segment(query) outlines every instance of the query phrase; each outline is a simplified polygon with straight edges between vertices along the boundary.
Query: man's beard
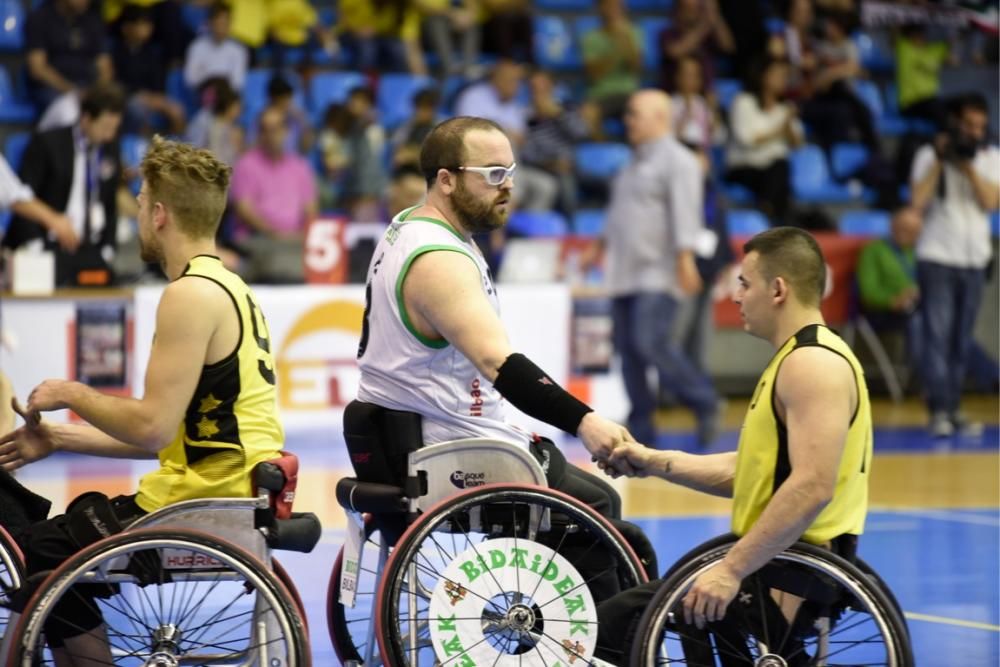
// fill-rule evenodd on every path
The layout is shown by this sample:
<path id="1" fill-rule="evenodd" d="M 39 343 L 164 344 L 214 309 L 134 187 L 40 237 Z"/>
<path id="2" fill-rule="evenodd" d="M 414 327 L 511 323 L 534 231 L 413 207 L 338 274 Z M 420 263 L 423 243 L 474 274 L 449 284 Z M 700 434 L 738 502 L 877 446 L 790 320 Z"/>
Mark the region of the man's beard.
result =
<path id="1" fill-rule="evenodd" d="M 507 201 L 509 206 L 510 192 L 501 191 L 492 202 L 484 202 L 474 197 L 466 188 L 463 179 L 459 177 L 456 188 L 451 197 L 452 207 L 461 225 L 470 233 L 478 233 L 487 232 L 501 228 L 506 224 L 509 214 L 509 208 L 501 211 L 496 208 L 496 204 L 500 201 Z"/>
<path id="2" fill-rule="evenodd" d="M 143 262 L 161 265 L 164 259 L 162 248 L 160 244 L 154 238 L 144 239 L 140 232 L 139 236 L 140 254 L 140 258 Z"/>

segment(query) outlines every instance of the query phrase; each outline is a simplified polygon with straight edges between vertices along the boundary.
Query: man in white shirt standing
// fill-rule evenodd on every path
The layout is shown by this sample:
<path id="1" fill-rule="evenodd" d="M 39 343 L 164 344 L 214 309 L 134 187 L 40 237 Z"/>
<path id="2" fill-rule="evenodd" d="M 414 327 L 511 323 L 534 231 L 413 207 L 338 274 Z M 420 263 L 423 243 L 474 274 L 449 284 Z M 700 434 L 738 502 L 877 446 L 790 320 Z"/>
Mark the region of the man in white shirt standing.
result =
<path id="1" fill-rule="evenodd" d="M 604 237 L 598 240 L 583 263 L 589 264 L 603 246 L 607 251 L 607 287 L 612 300 L 614 350 L 621 357 L 623 379 L 631 406 L 627 427 L 637 441 L 655 446 L 656 434 L 652 419 L 658 402 L 647 378 L 647 369 L 656 368 L 661 385 L 673 392 L 681 403 L 693 411 L 698 422 L 697 439 L 700 446 L 713 442 L 718 430 L 718 398 L 710 378 L 700 371 L 673 340 L 672 331 L 681 303 L 703 289 L 695 255 L 710 256 L 714 250 L 711 233 L 705 229 L 703 199 L 704 187 L 703 172 L 696 155 L 673 137 L 670 98 L 661 90 L 645 90 L 634 93 L 627 104 L 624 120 L 628 137 L 635 150 L 633 159 L 613 180 Z"/>
<path id="2" fill-rule="evenodd" d="M 925 212 L 924 228 L 916 248 L 918 283 L 922 295 L 921 312 L 925 348 L 923 373 L 930 416 L 930 430 L 933 437 L 949 437 L 958 430 L 970 436 L 978 434 L 982 426 L 969 423 L 959 412 L 960 397 L 975 324 L 985 282 L 985 269 L 992 257 L 988 211 L 1000 207 L 1000 150 L 986 143 L 989 120 L 986 100 L 977 92 L 955 99 L 947 132 L 919 150 L 914 159 L 911 176 L 912 205 Z"/>
<path id="3" fill-rule="evenodd" d="M 196 90 L 206 81 L 214 76 L 226 78 L 234 90 L 241 91 L 245 80 L 248 64 L 247 47 L 230 38 L 231 9 L 225 3 L 215 2 L 209 12 L 209 31 L 195 39 L 189 46 L 184 66 L 184 82 L 189 88 Z"/>

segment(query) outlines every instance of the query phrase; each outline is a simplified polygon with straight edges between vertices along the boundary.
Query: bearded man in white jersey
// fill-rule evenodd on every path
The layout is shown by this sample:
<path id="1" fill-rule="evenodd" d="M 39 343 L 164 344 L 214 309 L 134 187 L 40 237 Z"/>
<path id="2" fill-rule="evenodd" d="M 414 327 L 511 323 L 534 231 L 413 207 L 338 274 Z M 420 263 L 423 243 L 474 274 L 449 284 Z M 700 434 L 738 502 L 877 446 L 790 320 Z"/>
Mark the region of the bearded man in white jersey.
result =
<path id="1" fill-rule="evenodd" d="M 498 125 L 480 117 L 456 117 L 442 123 L 429 133 L 421 149 L 420 166 L 429 186 L 425 202 L 398 214 L 377 247 L 368 273 L 366 315 L 358 357 L 361 370 L 359 400 L 387 408 L 421 414 L 424 444 L 470 437 L 504 440 L 529 449 L 544 466 L 550 486 L 578 498 L 609 518 L 620 519 L 620 497 L 605 481 L 567 463 L 553 444 L 506 422 L 504 398 L 523 412 L 579 438 L 595 459 L 603 462 L 620 443 L 634 440 L 624 427 L 604 418 L 560 387 L 530 360 L 512 349 L 498 313 L 498 299 L 487 264 L 471 236 L 503 227 L 510 213 L 515 163 L 510 141 Z M 639 545 L 640 556 L 653 561 L 652 550 Z M 595 590 L 598 600 L 610 591 Z"/>

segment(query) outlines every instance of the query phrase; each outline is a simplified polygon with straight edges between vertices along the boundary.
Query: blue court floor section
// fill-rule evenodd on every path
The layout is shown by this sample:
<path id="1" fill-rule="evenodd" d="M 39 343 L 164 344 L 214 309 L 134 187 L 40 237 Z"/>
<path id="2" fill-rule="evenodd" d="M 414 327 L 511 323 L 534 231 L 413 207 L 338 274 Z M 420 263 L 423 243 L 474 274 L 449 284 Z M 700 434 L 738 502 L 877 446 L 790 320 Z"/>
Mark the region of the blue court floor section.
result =
<path id="1" fill-rule="evenodd" d="M 871 513 L 858 553 L 885 579 L 907 613 L 917 664 L 923 667 L 991 667 L 1000 664 L 1000 571 L 1000 518 L 996 510 L 930 510 Z M 326 580 L 343 536 L 341 532 L 329 531 L 314 555 L 280 554 L 281 559 L 293 577 L 304 600 L 310 624 L 315 665 L 339 665 L 328 637 L 325 619 Z M 729 525 L 724 517 L 647 518 L 638 522 L 655 544 L 662 570 L 690 548 L 726 531 Z"/>

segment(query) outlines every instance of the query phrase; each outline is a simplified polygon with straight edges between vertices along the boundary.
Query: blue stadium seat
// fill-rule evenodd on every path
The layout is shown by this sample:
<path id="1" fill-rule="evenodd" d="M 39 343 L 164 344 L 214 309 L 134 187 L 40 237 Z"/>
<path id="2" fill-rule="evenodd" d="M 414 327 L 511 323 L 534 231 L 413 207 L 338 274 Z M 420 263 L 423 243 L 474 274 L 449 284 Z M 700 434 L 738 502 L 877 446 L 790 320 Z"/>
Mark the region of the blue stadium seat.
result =
<path id="1" fill-rule="evenodd" d="M 137 195 L 141 187 L 141 178 L 138 174 L 139 165 L 149 146 L 149 140 L 140 135 L 130 134 L 124 134 L 121 139 L 121 154 L 122 164 L 125 169 L 132 171 L 136 173 L 129 182 L 129 186 L 132 192 Z"/>
<path id="2" fill-rule="evenodd" d="M 533 48 L 536 62 L 541 68 L 556 70 L 580 69 L 582 65 L 582 59 L 574 35 L 567 22 L 563 18 L 552 16 L 534 16 L 533 21 Z"/>
<path id="3" fill-rule="evenodd" d="M 511 214 L 508 222 L 507 229 L 514 234 L 530 237 L 561 237 L 568 234 L 568 225 L 564 215 L 554 211 L 516 211 Z"/>
<path id="4" fill-rule="evenodd" d="M 401 124 L 413 113 L 413 98 L 416 93 L 426 88 L 436 86 L 435 80 L 429 77 L 415 75 L 404 73 L 389 73 L 381 76 L 376 97 L 376 105 L 381 123 L 387 130 L 391 130 Z"/>
<path id="5" fill-rule="evenodd" d="M 5 158 L 12 169 L 16 172 L 19 168 L 23 154 L 29 142 L 31 134 L 28 132 L 17 132 L 9 135 L 5 140 L 3 149 Z"/>
<path id="6" fill-rule="evenodd" d="M 713 87 L 718 98 L 719 104 L 723 111 L 727 111 L 736 95 L 743 91 L 743 85 L 741 81 L 737 79 L 718 78 L 713 82 Z"/>
<path id="7" fill-rule="evenodd" d="M 559 12 L 560 11 L 587 11 L 593 9 L 593 2 L 590 0 L 537 0 L 535 3 L 536 8 L 542 10 Z"/>
<path id="8" fill-rule="evenodd" d="M 577 146 L 575 152 L 575 162 L 577 175 L 583 179 L 608 181 L 630 160 L 631 150 L 627 145 L 616 143 L 584 143 Z"/>
<path id="9" fill-rule="evenodd" d="M 780 35 L 784 33 L 787 25 L 785 20 L 779 17 L 771 17 L 765 20 L 765 25 L 767 32 L 771 35 Z"/>
<path id="10" fill-rule="evenodd" d="M 893 56 L 879 41 L 867 33 L 860 31 L 852 34 L 852 39 L 857 48 L 860 62 L 863 68 L 873 73 L 890 73 L 894 71 L 895 63 Z"/>
<path id="11" fill-rule="evenodd" d="M 440 113 L 444 115 L 451 115 L 454 109 L 454 104 L 458 96 L 470 82 L 462 74 L 452 74 L 445 79 L 441 89 L 441 102 L 439 108 Z"/>
<path id="12" fill-rule="evenodd" d="M 643 34 L 643 67 L 648 70 L 654 70 L 659 68 L 661 60 L 660 55 L 660 36 L 664 29 L 666 29 L 670 23 L 669 19 L 665 18 L 643 18 L 639 20 L 639 26 Z"/>
<path id="13" fill-rule="evenodd" d="M 726 214 L 726 220 L 727 230 L 730 237 L 746 237 L 753 236 L 770 228 L 770 223 L 767 217 L 761 212 L 755 209 L 729 209 Z"/>
<path id="14" fill-rule="evenodd" d="M 576 36 L 577 43 L 582 45 L 582 38 L 587 33 L 599 29 L 601 26 L 600 18 L 595 14 L 588 14 L 576 18 L 574 21 L 574 32 Z"/>
<path id="15" fill-rule="evenodd" d="M 0 5 L 0 51 L 17 52 L 22 51 L 24 47 L 24 25 L 26 17 L 24 8 L 20 0 L 1 0 Z"/>
<path id="16" fill-rule="evenodd" d="M 35 116 L 35 108 L 31 103 L 18 98 L 17 93 L 6 68 L 0 67 L 0 123 L 31 123 Z"/>
<path id="17" fill-rule="evenodd" d="M 189 118 L 197 112 L 200 106 L 200 102 L 196 92 L 188 88 L 183 77 L 183 70 L 179 67 L 175 67 L 168 71 L 165 84 L 165 92 L 171 98 L 180 102 L 184 107 Z"/>
<path id="18" fill-rule="evenodd" d="M 897 119 L 892 122 L 905 126 L 907 130 L 913 132 L 924 135 L 933 135 L 936 131 L 935 125 L 931 122 L 923 119 L 902 117 L 899 111 L 897 86 L 892 82 L 886 83 L 884 98 L 886 112 L 886 116 Z"/>
<path id="19" fill-rule="evenodd" d="M 626 0 L 626 5 L 629 11 L 665 12 L 672 8 L 673 4 L 673 0 Z"/>
<path id="20" fill-rule="evenodd" d="M 792 152 L 790 156 L 790 167 L 793 193 L 796 198 L 805 203 L 838 203 L 849 202 L 854 198 L 848 188 L 835 182 L 831 179 L 826 159 L 819 146 L 808 144 Z"/>
<path id="21" fill-rule="evenodd" d="M 181 16 L 184 23 L 193 33 L 197 35 L 206 27 L 209 9 L 208 5 L 201 5 L 190 2 L 181 3 Z"/>
<path id="22" fill-rule="evenodd" d="M 841 215 L 838 225 L 840 234 L 850 236 L 888 238 L 890 234 L 890 226 L 891 216 L 889 212 L 881 210 L 854 210 L 845 212 Z"/>
<path id="23" fill-rule="evenodd" d="M 891 136 L 898 136 L 907 132 L 909 128 L 909 123 L 897 114 L 889 113 L 883 101 L 882 94 L 875 82 L 868 80 L 855 80 L 855 91 L 862 101 L 872 110 L 880 134 Z"/>
<path id="24" fill-rule="evenodd" d="M 850 177 L 855 174 L 866 165 L 869 159 L 869 151 L 865 145 L 857 143 L 838 143 L 833 146 L 831 157 L 833 173 L 836 178 L 842 179 Z"/>
<path id="25" fill-rule="evenodd" d="M 725 183 L 722 189 L 725 196 L 730 203 L 739 204 L 752 204 L 754 200 L 754 195 L 748 188 L 741 184 L 737 183 Z"/>
<path id="26" fill-rule="evenodd" d="M 990 216 L 990 223 L 992 236 L 995 238 L 1000 237 L 1000 210 L 993 210 Z"/>
<path id="27" fill-rule="evenodd" d="M 242 120 L 244 127 L 249 127 L 254 123 L 261 112 L 266 108 L 268 100 L 267 87 L 275 71 L 269 68 L 256 68 L 247 72 L 242 93 Z M 305 109 L 305 97 L 302 82 L 298 74 L 293 71 L 282 71 L 281 74 L 293 89 L 293 98 L 296 105 L 300 108 Z"/>
<path id="28" fill-rule="evenodd" d="M 582 209 L 575 212 L 572 223 L 574 233 L 581 236 L 594 237 L 600 236 L 603 232 L 606 220 L 606 211 L 603 209 Z"/>
<path id="29" fill-rule="evenodd" d="M 310 80 L 308 97 L 309 103 L 308 109 L 314 121 L 317 125 L 321 122 L 327 108 L 332 103 L 343 103 L 352 89 L 368 84 L 365 76 L 358 72 L 344 71 L 325 71 L 316 73 Z"/>

